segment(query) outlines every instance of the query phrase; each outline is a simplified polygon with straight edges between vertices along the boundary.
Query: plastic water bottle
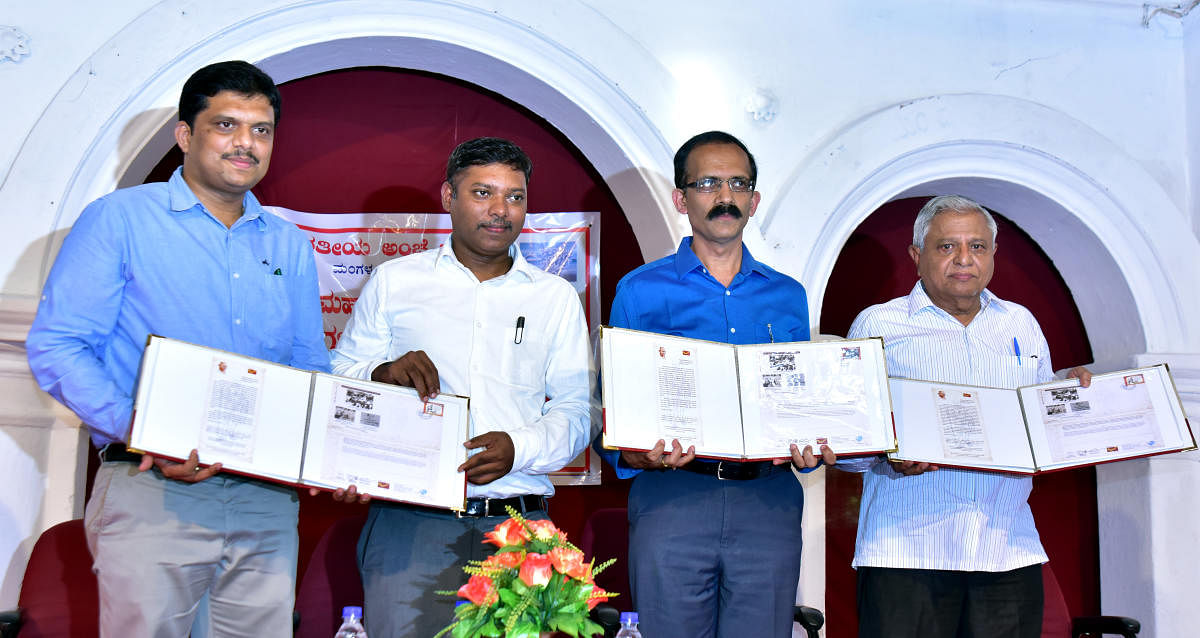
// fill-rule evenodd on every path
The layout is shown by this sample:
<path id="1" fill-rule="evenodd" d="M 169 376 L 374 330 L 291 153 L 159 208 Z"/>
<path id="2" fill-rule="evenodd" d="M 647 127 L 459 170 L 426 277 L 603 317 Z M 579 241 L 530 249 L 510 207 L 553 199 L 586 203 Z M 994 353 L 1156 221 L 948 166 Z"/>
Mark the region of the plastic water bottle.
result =
<path id="1" fill-rule="evenodd" d="M 343 621 L 334 638 L 367 638 L 367 634 L 362 623 L 362 608 L 358 606 L 345 606 L 342 613 Z"/>
<path id="2" fill-rule="evenodd" d="M 621 629 L 616 633 L 616 638 L 642 638 L 642 635 L 638 628 L 638 614 L 635 612 L 622 612 L 620 617 L 621 625 Z"/>

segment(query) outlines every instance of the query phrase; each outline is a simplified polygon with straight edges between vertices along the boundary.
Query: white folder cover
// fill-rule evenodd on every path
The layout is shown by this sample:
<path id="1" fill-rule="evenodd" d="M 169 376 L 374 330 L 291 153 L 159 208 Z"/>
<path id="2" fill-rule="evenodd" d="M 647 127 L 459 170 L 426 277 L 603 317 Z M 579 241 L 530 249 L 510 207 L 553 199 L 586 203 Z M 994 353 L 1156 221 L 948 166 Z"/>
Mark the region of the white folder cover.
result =
<path id="1" fill-rule="evenodd" d="M 195 448 L 203 465 L 220 462 L 225 470 L 278 482 L 334 490 L 352 485 L 373 497 L 457 510 L 463 507 L 466 490 L 465 475 L 456 469 L 467 457 L 462 444 L 468 437 L 468 398 L 443 393 L 426 403 L 410 388 L 317 373 L 158 336 L 150 337 L 141 363 L 128 448 L 182 461 Z"/>
<path id="2" fill-rule="evenodd" d="M 1094 375 L 1089 388 L 1080 387 L 1076 378 L 1009 390 L 894 378 L 889 381 L 900 448 L 889 457 L 940 465 L 1030 474 L 1192 449 L 1197 446 L 1166 364 Z"/>
<path id="3" fill-rule="evenodd" d="M 647 451 L 661 438 L 668 443 L 677 438 L 685 450 L 693 444 L 699 457 L 740 460 L 790 458 L 789 445 L 828 445 L 837 455 L 874 454 L 896 449 L 895 432 L 891 418 L 882 339 L 869 339 L 736 345 L 604 326 L 601 335 L 602 385 L 605 414 L 604 447 Z"/>

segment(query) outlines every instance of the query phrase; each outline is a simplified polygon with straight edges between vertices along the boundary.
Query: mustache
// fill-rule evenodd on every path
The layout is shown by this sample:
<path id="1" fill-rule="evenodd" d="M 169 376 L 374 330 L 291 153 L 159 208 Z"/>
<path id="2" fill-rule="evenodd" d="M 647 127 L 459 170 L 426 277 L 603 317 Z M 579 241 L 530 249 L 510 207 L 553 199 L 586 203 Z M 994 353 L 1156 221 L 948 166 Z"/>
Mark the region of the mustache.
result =
<path id="1" fill-rule="evenodd" d="M 489 222 L 482 222 L 477 225 L 477 228 L 502 228 L 506 230 L 512 230 L 512 223 L 505 220 L 494 220 Z"/>
<path id="2" fill-rule="evenodd" d="M 713 220 L 722 215 L 727 214 L 736 219 L 739 219 L 744 215 L 737 205 L 728 203 L 716 204 L 709 212 L 706 217 L 709 220 Z"/>
<path id="3" fill-rule="evenodd" d="M 222 159 L 241 158 L 249 159 L 256 165 L 260 163 L 260 161 L 253 153 L 246 151 L 237 151 L 230 153 L 226 153 L 222 155 Z"/>

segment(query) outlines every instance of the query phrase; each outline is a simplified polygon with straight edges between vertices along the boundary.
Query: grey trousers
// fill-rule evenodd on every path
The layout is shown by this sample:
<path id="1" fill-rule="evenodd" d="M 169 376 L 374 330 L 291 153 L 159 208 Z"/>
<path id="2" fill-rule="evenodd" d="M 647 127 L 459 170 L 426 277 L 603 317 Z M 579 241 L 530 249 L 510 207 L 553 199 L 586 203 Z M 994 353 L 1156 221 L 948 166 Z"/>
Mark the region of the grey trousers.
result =
<path id="1" fill-rule="evenodd" d="M 230 637 L 291 636 L 297 549 L 298 499 L 294 489 L 230 475 L 219 475 L 194 485 L 163 478 L 156 470 L 139 473 L 135 465 L 125 462 L 102 462 L 85 515 L 85 529 L 99 586 L 101 637 Z"/>
<path id="2" fill-rule="evenodd" d="M 484 535 L 505 519 L 508 515 L 476 518 L 456 518 L 452 512 L 373 501 L 359 541 L 358 554 L 365 595 L 364 623 L 371 638 L 429 638 L 453 621 L 456 597 L 434 594 L 436 590 L 456 591 L 469 577 L 461 570 L 468 560 L 483 560 L 499 548 L 483 543 Z M 544 510 L 524 513 L 525 518 L 532 520 L 548 518 Z"/>

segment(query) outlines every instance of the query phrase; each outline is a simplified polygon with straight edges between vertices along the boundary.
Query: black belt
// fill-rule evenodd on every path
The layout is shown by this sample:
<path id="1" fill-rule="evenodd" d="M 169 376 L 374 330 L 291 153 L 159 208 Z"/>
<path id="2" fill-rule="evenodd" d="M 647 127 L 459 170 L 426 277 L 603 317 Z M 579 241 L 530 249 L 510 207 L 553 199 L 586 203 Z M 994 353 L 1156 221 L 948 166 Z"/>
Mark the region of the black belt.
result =
<path id="1" fill-rule="evenodd" d="M 99 457 L 102 462 L 119 462 L 140 463 L 143 455 L 128 451 L 125 444 L 121 443 L 110 443 L 99 449 Z"/>
<path id="2" fill-rule="evenodd" d="M 464 511 L 454 513 L 459 517 L 473 517 L 508 516 L 507 508 L 511 507 L 520 513 L 536 511 L 542 511 L 546 509 L 545 498 L 539 495 L 523 495 L 509 498 L 467 498 Z"/>
<path id="3" fill-rule="evenodd" d="M 768 476 L 785 471 L 790 471 L 790 463 L 775 465 L 772 461 L 756 462 L 746 462 L 724 461 L 717 462 L 701 461 L 694 461 L 680 468 L 692 472 L 716 477 L 722 480 L 750 480 Z"/>

